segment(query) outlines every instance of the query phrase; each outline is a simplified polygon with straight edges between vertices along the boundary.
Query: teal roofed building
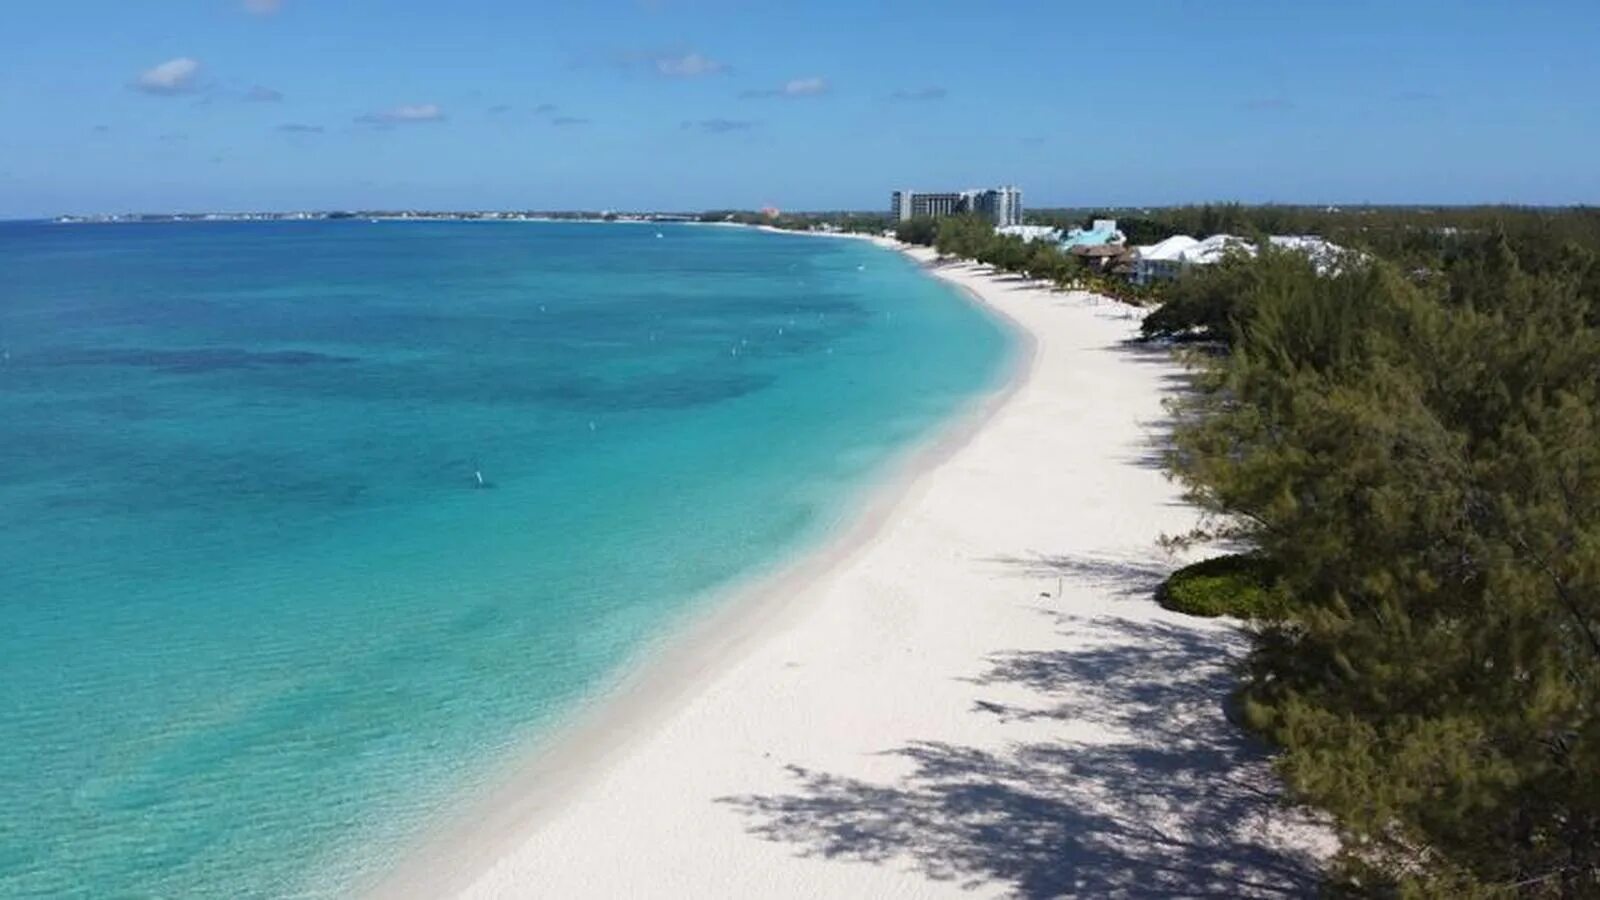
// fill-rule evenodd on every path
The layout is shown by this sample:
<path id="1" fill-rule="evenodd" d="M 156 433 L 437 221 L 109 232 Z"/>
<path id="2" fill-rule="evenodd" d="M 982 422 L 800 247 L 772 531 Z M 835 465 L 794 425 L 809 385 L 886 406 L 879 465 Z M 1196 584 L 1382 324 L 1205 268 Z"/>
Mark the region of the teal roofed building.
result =
<path id="1" fill-rule="evenodd" d="M 1063 251 L 1070 251 L 1077 247 L 1091 247 L 1125 243 L 1125 235 L 1118 229 L 1116 220 L 1108 219 L 1098 219 L 1092 221 L 1092 227 L 1088 229 L 1074 228 L 1062 240 L 1060 246 Z"/>

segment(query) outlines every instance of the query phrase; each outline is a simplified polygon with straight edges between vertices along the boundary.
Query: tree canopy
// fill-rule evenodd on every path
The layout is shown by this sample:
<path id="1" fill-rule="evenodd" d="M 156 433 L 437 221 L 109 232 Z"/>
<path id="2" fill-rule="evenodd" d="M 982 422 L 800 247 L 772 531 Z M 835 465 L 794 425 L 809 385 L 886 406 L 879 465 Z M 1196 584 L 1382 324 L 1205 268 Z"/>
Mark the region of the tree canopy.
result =
<path id="1" fill-rule="evenodd" d="M 1247 720 L 1283 747 L 1280 768 L 1296 796 L 1331 811 L 1345 840 L 1337 880 L 1363 894 L 1452 897 L 1600 895 L 1600 322 L 1600 262 L 1592 248 L 1494 232 L 1451 243 L 1429 258 L 1423 272 L 1378 259 L 1321 276 L 1303 257 L 1267 250 L 1182 279 L 1151 333 L 1195 333 L 1225 344 L 1227 352 L 1203 357 L 1200 388 L 1179 404 L 1172 465 L 1194 498 L 1212 513 L 1212 531 L 1250 544 L 1273 564 L 1289 602 L 1287 618 L 1259 630 L 1245 690 Z"/>
<path id="2" fill-rule="evenodd" d="M 925 246 L 932 246 L 939 233 L 939 221 L 930 217 L 917 217 L 898 224 L 895 235 L 903 242 Z"/>

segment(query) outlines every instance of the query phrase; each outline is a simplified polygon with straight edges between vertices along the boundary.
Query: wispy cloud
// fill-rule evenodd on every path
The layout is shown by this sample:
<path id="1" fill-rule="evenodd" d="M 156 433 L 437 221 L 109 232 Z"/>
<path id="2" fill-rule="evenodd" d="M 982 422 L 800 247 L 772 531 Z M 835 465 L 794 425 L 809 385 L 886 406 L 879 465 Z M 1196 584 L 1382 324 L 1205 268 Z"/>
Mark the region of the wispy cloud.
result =
<path id="1" fill-rule="evenodd" d="M 757 123 L 747 120 L 736 120 L 721 118 L 711 118 L 707 119 L 684 121 L 681 127 L 685 129 L 696 130 L 710 134 L 722 134 L 741 131 L 746 131 L 754 128 Z"/>
<path id="2" fill-rule="evenodd" d="M 148 94 L 167 96 L 189 93 L 197 89 L 201 65 L 197 60 L 187 57 L 179 57 L 159 64 L 140 73 L 130 87 Z"/>
<path id="3" fill-rule="evenodd" d="M 558 115 L 558 106 L 552 103 L 544 102 L 529 108 L 532 118 L 542 120 L 548 124 L 558 126 L 573 126 L 589 124 L 590 119 L 573 115 Z M 514 111 L 517 108 L 510 104 L 497 104 L 487 108 L 487 113 L 492 116 L 503 116 Z"/>
<path id="4" fill-rule="evenodd" d="M 278 13 L 282 7 L 282 0 L 243 0 L 243 8 L 250 14 L 262 16 L 269 16 Z"/>
<path id="5" fill-rule="evenodd" d="M 276 130 L 283 133 L 298 134 L 322 134 L 326 129 L 322 126 L 297 123 L 285 123 L 277 126 Z"/>
<path id="6" fill-rule="evenodd" d="M 1295 106 L 1294 102 L 1286 97 L 1278 96 L 1271 96 L 1246 100 L 1240 106 L 1243 110 L 1257 112 L 1275 112 L 1292 110 Z"/>
<path id="7" fill-rule="evenodd" d="M 243 99 L 248 102 L 281 102 L 285 97 L 280 91 L 260 85 L 254 85 L 244 94 Z"/>
<path id="8" fill-rule="evenodd" d="M 815 76 L 792 79 L 780 87 L 772 89 L 748 90 L 741 93 L 741 97 L 747 99 L 815 97 L 828 93 L 831 87 L 825 78 Z"/>
<path id="9" fill-rule="evenodd" d="M 437 104 L 428 104 L 404 105 L 387 110 L 358 116 L 355 120 L 358 124 L 382 126 L 436 122 L 444 121 L 445 116 L 443 110 Z"/>
<path id="10" fill-rule="evenodd" d="M 93 127 L 92 131 L 96 134 L 106 134 L 112 132 L 110 126 L 105 124 L 98 124 Z"/>
<path id="11" fill-rule="evenodd" d="M 571 58 L 569 66 L 576 69 L 599 67 L 615 69 L 669 79 L 691 79 L 731 72 L 732 68 L 723 62 L 708 56 L 691 47 L 681 44 L 620 50 L 578 52 Z"/>
<path id="12" fill-rule="evenodd" d="M 724 64 L 695 52 L 679 54 L 655 55 L 652 60 L 656 72 L 664 77 L 685 78 L 692 78 L 724 72 L 727 68 Z"/>
<path id="13" fill-rule="evenodd" d="M 896 90 L 890 95 L 890 99 L 897 102 L 922 102 L 942 100 L 946 98 L 948 91 L 942 86 L 927 86 L 921 88 Z"/>

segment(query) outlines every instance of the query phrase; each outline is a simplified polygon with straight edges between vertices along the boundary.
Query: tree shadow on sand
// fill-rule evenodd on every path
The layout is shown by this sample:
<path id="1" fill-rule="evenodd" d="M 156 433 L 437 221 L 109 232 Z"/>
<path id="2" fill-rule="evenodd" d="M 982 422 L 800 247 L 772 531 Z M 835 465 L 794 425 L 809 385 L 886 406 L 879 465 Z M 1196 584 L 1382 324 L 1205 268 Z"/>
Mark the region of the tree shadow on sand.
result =
<path id="1" fill-rule="evenodd" d="M 1087 587 L 1121 597 L 1149 599 L 1164 579 L 1177 567 L 1178 563 L 1165 564 L 1159 560 L 1098 555 L 1056 555 L 1034 554 L 1027 556 L 994 556 L 987 561 L 1005 568 L 1020 577 L 1041 581 L 1048 587 L 1053 579 L 1069 581 L 1079 587 Z"/>
<path id="2" fill-rule="evenodd" d="M 1158 392 L 1163 402 L 1164 413 L 1139 423 L 1143 434 L 1136 451 L 1128 460 L 1141 467 L 1165 473 L 1171 472 L 1171 455 L 1175 452 L 1174 431 L 1180 420 L 1170 402 L 1195 391 L 1199 373 L 1179 360 L 1168 345 L 1145 342 L 1131 337 L 1105 348 L 1122 359 L 1158 368 Z"/>
<path id="3" fill-rule="evenodd" d="M 1163 623 L 1061 616 L 1061 625 L 1091 636 L 1091 645 L 1072 650 L 1015 652 L 997 655 L 975 685 L 1027 703 L 979 699 L 971 712 L 1009 722 L 1056 719 L 1086 723 L 1097 740 L 1020 743 L 999 751 L 935 742 L 915 742 L 887 752 L 908 762 L 910 773 L 889 785 L 790 766 L 798 790 L 789 794 L 721 798 L 747 816 L 749 831 L 765 839 L 793 844 L 801 855 L 910 867 L 929 878 L 1024 897 L 1290 897 L 1316 894 L 1318 866 L 1311 853 L 1293 848 L 1284 830 L 1304 822 L 1281 804 L 1265 752 L 1226 720 L 1220 705 L 1234 682 L 1229 668 L 1241 642 L 1227 631 L 1197 631 Z"/>

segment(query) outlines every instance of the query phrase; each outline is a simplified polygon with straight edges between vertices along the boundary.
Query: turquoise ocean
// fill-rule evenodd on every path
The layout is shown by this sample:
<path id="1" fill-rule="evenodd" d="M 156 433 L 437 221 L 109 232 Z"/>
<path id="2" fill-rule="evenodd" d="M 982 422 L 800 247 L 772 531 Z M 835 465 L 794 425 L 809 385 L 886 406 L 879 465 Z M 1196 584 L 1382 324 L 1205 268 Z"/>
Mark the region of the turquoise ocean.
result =
<path id="1" fill-rule="evenodd" d="M 1003 379 L 1012 350 L 1001 326 L 904 258 L 866 243 L 688 225 L 331 221 L 100 225 L 0 224 L 0 896 L 306 896 L 337 891 L 384 869 L 398 852 L 717 593 L 819 542 L 894 459 Z"/>

